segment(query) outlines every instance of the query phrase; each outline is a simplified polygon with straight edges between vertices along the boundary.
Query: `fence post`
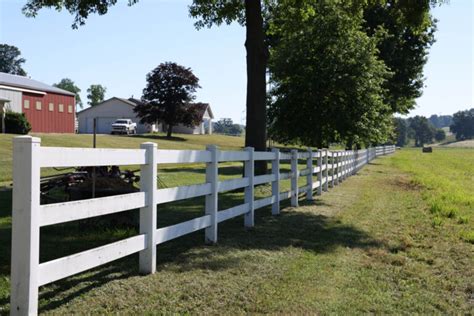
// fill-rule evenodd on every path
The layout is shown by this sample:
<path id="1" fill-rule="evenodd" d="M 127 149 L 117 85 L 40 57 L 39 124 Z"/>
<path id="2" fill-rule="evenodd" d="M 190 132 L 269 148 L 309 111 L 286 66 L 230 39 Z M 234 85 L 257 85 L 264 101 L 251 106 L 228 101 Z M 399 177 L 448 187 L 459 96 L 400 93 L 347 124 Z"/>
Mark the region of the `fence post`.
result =
<path id="1" fill-rule="evenodd" d="M 335 154 L 332 150 L 331 153 L 331 188 L 334 188 L 335 181 L 336 179 L 334 177 L 334 156 Z"/>
<path id="2" fill-rule="evenodd" d="M 10 311 L 11 315 L 36 315 L 38 304 L 38 276 L 40 231 L 39 220 L 40 212 L 40 159 L 41 140 L 35 137 L 27 136 L 20 136 L 13 139 L 13 173 L 12 232 L 11 277 L 11 303 Z"/>
<path id="3" fill-rule="evenodd" d="M 309 202 L 313 200 L 313 153 L 311 148 L 308 148 L 308 152 L 309 158 L 308 156 L 307 161 L 306 168 L 310 171 L 307 175 L 307 186 L 308 186 L 306 194 L 306 198 Z"/>
<path id="4" fill-rule="evenodd" d="M 218 163 L 219 151 L 216 145 L 207 145 L 206 150 L 210 152 L 211 156 L 211 161 L 206 164 L 206 182 L 211 184 L 211 193 L 205 196 L 205 214 L 211 216 L 211 226 L 205 229 L 205 243 L 209 244 L 213 244 L 217 243 L 218 224 L 217 220 L 218 204 Z"/>
<path id="5" fill-rule="evenodd" d="M 342 155 L 342 175 L 341 179 L 344 181 L 346 179 L 347 171 L 347 153 L 345 150 L 341 153 Z"/>
<path id="6" fill-rule="evenodd" d="M 317 176 L 318 181 L 319 181 L 317 189 L 317 195 L 321 195 L 322 193 L 322 150 L 318 150 L 317 163 L 317 165 L 319 169 Z"/>
<path id="7" fill-rule="evenodd" d="M 356 151 L 353 151 L 353 164 L 352 166 L 353 170 L 352 174 L 354 175 L 357 172 L 358 158 L 359 153 L 358 150 L 354 150 Z"/>
<path id="8" fill-rule="evenodd" d="M 156 272 L 156 259 L 157 255 L 156 248 L 155 234 L 157 223 L 157 197 L 156 193 L 157 187 L 157 144 L 152 142 L 145 142 L 147 143 L 142 143 L 140 147 L 146 151 L 146 164 L 141 166 L 140 177 L 140 191 L 145 192 L 146 200 L 146 206 L 140 209 L 139 222 L 139 230 L 140 234 L 146 234 L 146 248 L 139 253 L 139 272 L 143 274 L 151 274 Z"/>
<path id="9" fill-rule="evenodd" d="M 370 147 L 367 147 L 366 150 L 366 164 L 369 164 L 370 160 Z"/>
<path id="10" fill-rule="evenodd" d="M 272 162 L 272 172 L 275 176 L 275 181 L 272 182 L 272 194 L 274 197 L 274 201 L 272 205 L 272 214 L 277 216 L 280 212 L 280 152 L 278 148 L 273 148 L 271 152 L 275 153 L 275 158 Z"/>
<path id="11" fill-rule="evenodd" d="M 291 206 L 296 207 L 298 207 L 298 179 L 299 175 L 298 170 L 298 151 L 296 150 L 292 150 L 291 153 Z"/>
<path id="12" fill-rule="evenodd" d="M 341 153 L 339 150 L 336 154 L 336 163 L 337 167 L 336 174 L 336 185 L 338 185 L 341 181 L 340 176 L 339 174 L 342 166 L 340 166 L 341 158 Z"/>
<path id="13" fill-rule="evenodd" d="M 324 161 L 325 170 L 324 171 L 325 184 L 324 185 L 323 190 L 327 192 L 328 190 L 328 149 L 325 149 L 324 152 L 325 152 Z"/>
<path id="14" fill-rule="evenodd" d="M 254 147 L 246 147 L 245 149 L 249 154 L 249 160 L 245 162 L 244 169 L 244 174 L 249 180 L 249 186 L 245 187 L 245 198 L 244 196 L 245 203 L 249 203 L 249 212 L 246 213 L 244 219 L 244 226 L 249 228 L 254 226 Z"/>

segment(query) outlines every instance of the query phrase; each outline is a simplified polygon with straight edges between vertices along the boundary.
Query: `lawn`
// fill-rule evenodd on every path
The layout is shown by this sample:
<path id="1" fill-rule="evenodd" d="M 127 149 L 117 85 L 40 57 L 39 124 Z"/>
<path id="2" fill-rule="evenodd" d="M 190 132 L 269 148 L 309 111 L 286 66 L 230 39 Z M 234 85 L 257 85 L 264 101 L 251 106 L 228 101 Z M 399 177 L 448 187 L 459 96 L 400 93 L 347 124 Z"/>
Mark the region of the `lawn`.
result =
<path id="1" fill-rule="evenodd" d="M 219 224 L 219 244 L 205 247 L 203 232 L 198 232 L 158 246 L 158 273 L 144 277 L 138 274 L 138 255 L 133 255 L 112 263 L 40 288 L 40 312 L 52 314 L 87 313 L 208 313 L 212 314 L 231 313 L 338 313 L 379 313 L 470 314 L 474 313 L 473 260 L 474 245 L 463 237 L 462 232 L 472 229 L 472 204 L 465 208 L 464 194 L 474 185 L 472 163 L 474 150 L 460 149 L 435 150 L 431 155 L 403 149 L 392 156 L 379 158 L 337 187 L 310 203 L 301 201 L 302 207 L 294 208 L 284 205 L 280 216 L 272 217 L 269 208 L 257 211 L 255 229 L 244 230 L 242 217 Z M 136 228 L 96 226 L 87 221 L 42 228 L 41 262 L 137 234 Z M 9 310 L 10 194 L 0 191 L 0 253 L 8 255 L 0 257 L 0 314 Z M 203 198 L 163 205 L 158 208 L 159 226 L 164 226 L 203 214 Z M 185 170 L 163 170 L 162 174 L 170 184 L 176 185 L 203 177 L 202 170 L 190 168 Z M 433 211 L 433 199 L 452 192 L 457 210 L 455 217 L 445 217 Z M 220 196 L 220 209 L 239 203 L 243 194 L 236 192 Z M 237 166 L 228 166 L 222 172 L 222 177 L 240 176 L 242 170 Z M 269 194 L 266 187 L 257 189 L 258 196 Z M 435 221 L 436 215 L 442 218 L 440 225 Z M 467 216 L 466 222 L 458 219 Z"/>
<path id="2" fill-rule="evenodd" d="M 404 149 L 395 157 L 391 160 L 393 165 L 402 170 L 411 174 L 411 184 L 423 190 L 422 196 L 428 205 L 430 211 L 433 215 L 433 224 L 453 233 L 468 242 L 474 243 L 474 148 L 468 149 L 435 147 L 433 154 L 422 153 L 420 149 Z"/>
<path id="3" fill-rule="evenodd" d="M 164 149 L 205 149 L 207 144 L 214 144 L 225 150 L 240 150 L 244 145 L 244 139 L 241 137 L 236 137 L 220 135 L 189 135 L 179 134 L 171 139 L 167 139 L 163 134 L 146 134 L 148 135 L 125 136 L 97 135 L 97 147 L 102 148 L 139 148 L 141 143 L 146 142 L 153 142 L 157 143 L 159 148 Z M 40 137 L 42 146 L 71 147 L 92 147 L 92 135 L 84 134 L 32 134 L 32 136 Z M 12 140 L 15 135 L 7 134 L 0 134 L 0 186 L 10 184 L 12 179 Z M 42 170 L 42 175 L 51 175 L 59 172 L 52 169 Z"/>

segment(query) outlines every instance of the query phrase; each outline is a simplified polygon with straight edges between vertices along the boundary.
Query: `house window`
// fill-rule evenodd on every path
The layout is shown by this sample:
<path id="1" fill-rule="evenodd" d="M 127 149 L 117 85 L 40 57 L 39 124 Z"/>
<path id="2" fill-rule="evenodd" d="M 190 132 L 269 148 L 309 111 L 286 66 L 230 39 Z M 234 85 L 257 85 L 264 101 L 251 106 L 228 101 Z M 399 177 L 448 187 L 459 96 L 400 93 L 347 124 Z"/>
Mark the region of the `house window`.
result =
<path id="1" fill-rule="evenodd" d="M 64 112 L 64 105 L 63 104 L 59 104 L 58 108 L 59 112 Z"/>
<path id="2" fill-rule="evenodd" d="M 36 101 L 36 110 L 41 110 L 42 109 L 42 105 L 41 101 Z"/>
<path id="3" fill-rule="evenodd" d="M 72 105 L 68 105 L 68 113 L 73 113 L 73 106 Z"/>
<path id="4" fill-rule="evenodd" d="M 50 112 L 54 111 L 54 104 L 53 103 L 49 103 L 49 111 L 52 111 Z"/>
<path id="5" fill-rule="evenodd" d="M 29 109 L 30 107 L 30 101 L 28 100 L 24 100 L 24 107 L 25 109 Z"/>

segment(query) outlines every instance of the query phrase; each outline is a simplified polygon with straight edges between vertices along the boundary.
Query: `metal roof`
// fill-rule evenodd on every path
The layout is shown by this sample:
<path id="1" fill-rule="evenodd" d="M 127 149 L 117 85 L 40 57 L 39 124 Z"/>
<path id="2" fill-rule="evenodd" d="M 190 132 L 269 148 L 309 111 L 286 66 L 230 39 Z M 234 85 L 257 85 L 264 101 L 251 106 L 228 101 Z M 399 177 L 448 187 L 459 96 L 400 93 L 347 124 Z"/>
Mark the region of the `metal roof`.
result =
<path id="1" fill-rule="evenodd" d="M 0 85 L 8 86 L 12 87 L 36 90 L 44 92 L 48 92 L 66 95 L 75 96 L 75 94 L 71 92 L 55 87 L 51 86 L 35 80 L 22 76 L 9 74 L 0 72 Z"/>

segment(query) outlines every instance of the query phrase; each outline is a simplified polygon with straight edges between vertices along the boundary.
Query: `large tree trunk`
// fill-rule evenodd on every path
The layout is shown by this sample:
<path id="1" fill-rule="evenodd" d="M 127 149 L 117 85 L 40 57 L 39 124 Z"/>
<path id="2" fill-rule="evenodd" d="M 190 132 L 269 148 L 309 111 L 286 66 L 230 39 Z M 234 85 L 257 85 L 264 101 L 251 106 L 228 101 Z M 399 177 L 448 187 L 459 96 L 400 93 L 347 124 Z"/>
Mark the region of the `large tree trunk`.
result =
<path id="1" fill-rule="evenodd" d="M 172 134 L 172 132 L 173 126 L 170 124 L 168 124 L 167 131 L 167 138 L 171 138 Z"/>
<path id="2" fill-rule="evenodd" d="M 245 0 L 246 30 L 246 43 L 245 43 L 247 54 L 247 87 L 246 110 L 246 125 L 245 146 L 254 147 L 256 151 L 266 151 L 266 67 L 268 56 L 268 50 L 264 41 L 264 36 L 262 12 L 261 4 L 260 0 Z M 265 161 L 256 163 L 255 174 L 262 174 L 266 173 L 267 165 Z"/>

